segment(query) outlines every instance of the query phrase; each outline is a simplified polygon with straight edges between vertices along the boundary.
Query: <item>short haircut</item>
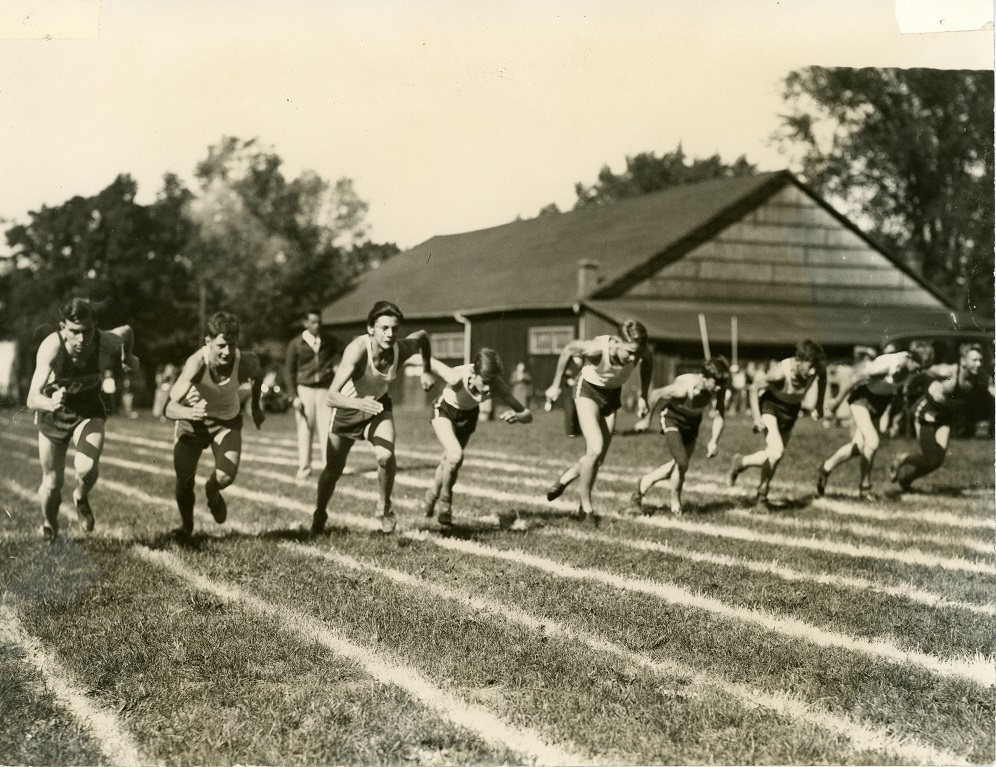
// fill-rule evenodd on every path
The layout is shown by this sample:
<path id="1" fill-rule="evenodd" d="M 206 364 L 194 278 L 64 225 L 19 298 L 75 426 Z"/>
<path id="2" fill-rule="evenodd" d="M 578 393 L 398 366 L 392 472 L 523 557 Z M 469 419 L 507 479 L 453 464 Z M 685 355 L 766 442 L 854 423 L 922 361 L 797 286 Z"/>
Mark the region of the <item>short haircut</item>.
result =
<path id="1" fill-rule="evenodd" d="M 238 341 L 240 329 L 240 324 L 238 319 L 233 314 L 223 311 L 219 311 L 212 315 L 207 322 L 207 338 L 213 338 L 219 335 L 223 336 L 228 340 L 234 342 Z"/>
<path id="2" fill-rule="evenodd" d="M 367 323 L 368 327 L 372 327 L 380 316 L 385 316 L 395 317 L 400 323 L 404 319 L 403 315 L 399 307 L 392 302 L 384 300 L 376 302 L 368 314 Z"/>
<path id="3" fill-rule="evenodd" d="M 500 356 L 495 350 L 488 348 L 481 348 L 476 355 L 473 363 L 474 371 L 483 378 L 489 380 L 500 376 L 504 373 L 504 368 L 502 360 Z"/>
<path id="4" fill-rule="evenodd" d="M 636 342 L 642 344 L 646 344 L 648 340 L 648 333 L 644 324 L 636 320 L 628 319 L 623 322 L 619 327 L 619 333 L 624 342 L 631 343 Z"/>
<path id="5" fill-rule="evenodd" d="M 313 314 L 318 316 L 321 321 L 321 310 L 316 307 L 311 307 L 306 309 L 302 314 L 302 318 L 306 318 Z"/>
<path id="6" fill-rule="evenodd" d="M 808 339 L 798 342 L 795 353 L 795 358 L 811 363 L 821 372 L 825 369 L 827 360 L 825 352 L 820 344 Z"/>
<path id="7" fill-rule="evenodd" d="M 720 386 L 725 386 L 729 379 L 730 373 L 730 367 L 725 357 L 721 356 L 717 356 L 710 359 L 703 363 L 701 370 L 702 375 L 708 378 L 713 378 Z"/>
<path id="8" fill-rule="evenodd" d="M 60 321 L 64 322 L 68 321 L 83 324 L 92 324 L 95 320 L 95 314 L 93 305 L 88 299 L 77 297 L 68 301 L 61 306 L 59 311 Z"/>
<path id="9" fill-rule="evenodd" d="M 969 353 L 973 351 L 977 352 L 984 357 L 983 348 L 981 344 L 974 342 L 970 342 L 963 345 L 960 350 L 960 355 L 963 359 Z"/>

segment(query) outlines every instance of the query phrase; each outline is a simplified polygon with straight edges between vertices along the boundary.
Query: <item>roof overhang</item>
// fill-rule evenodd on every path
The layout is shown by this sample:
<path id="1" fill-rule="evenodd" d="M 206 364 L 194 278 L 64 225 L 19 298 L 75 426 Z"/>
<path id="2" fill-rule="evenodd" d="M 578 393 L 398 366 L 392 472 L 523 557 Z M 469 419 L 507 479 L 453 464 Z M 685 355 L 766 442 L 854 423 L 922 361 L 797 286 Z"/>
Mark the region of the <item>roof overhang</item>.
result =
<path id="1" fill-rule="evenodd" d="M 616 324 L 629 317 L 645 324 L 651 338 L 659 341 L 696 342 L 700 340 L 699 314 L 704 314 L 710 344 L 731 345 L 734 323 L 739 346 L 792 345 L 807 338 L 827 346 L 861 344 L 877 346 L 887 340 L 923 337 L 993 337 L 993 323 L 980 327 L 976 316 L 935 307 L 860 307 L 799 305 L 672 302 L 649 299 L 616 299 L 601 301 L 585 301 L 583 307 Z"/>

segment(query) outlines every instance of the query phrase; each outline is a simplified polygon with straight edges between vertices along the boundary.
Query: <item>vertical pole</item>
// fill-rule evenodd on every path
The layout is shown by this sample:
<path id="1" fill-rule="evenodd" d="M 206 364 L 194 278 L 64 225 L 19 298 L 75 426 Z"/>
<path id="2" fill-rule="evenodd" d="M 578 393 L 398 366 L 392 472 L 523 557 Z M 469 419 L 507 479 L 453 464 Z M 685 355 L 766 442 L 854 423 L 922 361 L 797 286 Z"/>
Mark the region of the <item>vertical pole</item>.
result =
<path id="1" fill-rule="evenodd" d="M 711 354 L 705 316 L 702 312 L 698 314 L 698 319 L 703 350 L 705 360 L 711 359 Z"/>
<path id="2" fill-rule="evenodd" d="M 738 319 L 735 315 L 731 317 L 731 327 L 732 365 L 738 365 Z"/>

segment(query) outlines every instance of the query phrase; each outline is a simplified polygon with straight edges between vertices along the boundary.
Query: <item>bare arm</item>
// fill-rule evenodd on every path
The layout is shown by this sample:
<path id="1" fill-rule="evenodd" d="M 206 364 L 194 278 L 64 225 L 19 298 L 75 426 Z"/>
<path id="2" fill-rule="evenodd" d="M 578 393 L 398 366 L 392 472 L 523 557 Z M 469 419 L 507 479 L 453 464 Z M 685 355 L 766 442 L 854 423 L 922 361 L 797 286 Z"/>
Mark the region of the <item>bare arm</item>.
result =
<path id="1" fill-rule="evenodd" d="M 574 340 L 565 345 L 558 358 L 557 365 L 552 382 L 545 393 L 547 400 L 553 402 L 559 397 L 563 375 L 569 360 L 573 357 L 581 357 L 586 360 L 600 358 L 602 351 L 600 343 L 592 340 Z"/>
<path id="2" fill-rule="evenodd" d="M 56 411 L 61 405 L 65 395 L 65 388 L 60 388 L 53 392 L 51 396 L 45 395 L 43 390 L 51 375 L 59 344 L 58 333 L 53 333 L 45 338 L 37 351 L 35 368 L 28 391 L 27 402 L 28 407 L 35 410 L 50 412 Z"/>
<path id="3" fill-rule="evenodd" d="M 382 411 L 383 407 L 381 403 L 373 399 L 348 396 L 342 393 L 342 389 L 349 380 L 359 371 L 364 370 L 367 363 L 367 353 L 366 344 L 362 336 L 350 342 L 345 349 L 339 366 L 330 385 L 326 399 L 327 404 L 332 408 L 344 407 L 359 410 L 369 415 L 376 415 Z"/>
<path id="4" fill-rule="evenodd" d="M 262 380 L 262 367 L 257 355 L 252 353 L 242 353 L 238 372 L 240 383 L 247 380 L 251 382 L 251 391 L 249 402 L 251 416 L 256 427 L 260 428 L 265 419 L 265 415 L 260 404 Z"/>
<path id="5" fill-rule="evenodd" d="M 499 399 L 513 409 L 511 411 L 507 411 L 501 415 L 501 419 L 508 423 L 528 423 L 532 421 L 532 413 L 527 407 L 518 401 L 511 392 L 504 380 L 500 378 L 494 378 L 491 383 L 491 388 L 494 395 Z"/>
<path id="6" fill-rule="evenodd" d="M 446 384 L 452 386 L 458 384 L 461 378 L 456 369 L 446 364 L 435 358 L 432 358 L 430 368 L 432 373 L 439 378 Z"/>
<path id="7" fill-rule="evenodd" d="M 399 364 L 416 353 L 420 353 L 422 358 L 423 370 L 421 377 L 421 384 L 424 391 L 428 391 L 434 383 L 431 372 L 431 346 L 428 333 L 424 330 L 417 330 L 398 342 Z"/>
<path id="8" fill-rule="evenodd" d="M 134 332 L 130 325 L 123 325 L 108 331 L 100 331 L 102 336 L 102 350 L 104 342 L 109 341 L 114 345 L 111 352 L 113 354 L 119 353 L 122 365 L 126 372 L 134 371 L 139 368 L 139 360 L 133 355 L 134 337 Z"/>
<path id="9" fill-rule="evenodd" d="M 193 405 L 186 405 L 180 404 L 189 392 L 194 382 L 204 373 L 205 365 L 201 352 L 197 351 L 187 359 L 179 375 L 170 390 L 168 400 L 163 413 L 171 419 L 202 420 L 206 417 L 206 403 L 199 401 Z"/>

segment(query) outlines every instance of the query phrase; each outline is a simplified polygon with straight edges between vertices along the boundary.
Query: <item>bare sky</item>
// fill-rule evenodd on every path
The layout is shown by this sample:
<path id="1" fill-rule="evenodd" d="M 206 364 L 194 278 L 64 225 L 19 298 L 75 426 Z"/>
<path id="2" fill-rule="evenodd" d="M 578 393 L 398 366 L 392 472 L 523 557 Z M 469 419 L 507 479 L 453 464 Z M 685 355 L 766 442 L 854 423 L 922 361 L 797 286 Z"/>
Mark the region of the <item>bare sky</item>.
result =
<path id="1" fill-rule="evenodd" d="M 603 163 L 621 171 L 626 154 L 672 151 L 680 141 L 692 158 L 719 153 L 729 162 L 742 154 L 765 171 L 787 166 L 768 140 L 779 123 L 781 79 L 804 65 L 993 68 L 992 32 L 899 34 L 894 0 L 405 0 L 286 0 L 280 3 L 243 0 L 63 0 L 79 7 L 84 31 L 87 5 L 99 4 L 99 33 L 79 39 L 0 39 L 0 217 L 22 221 L 29 210 L 97 192 L 124 171 L 137 178 L 141 203 L 153 200 L 164 172 L 173 171 L 191 183 L 193 167 L 222 136 L 257 137 L 283 157 L 288 176 L 310 168 L 330 180 L 347 175 L 370 206 L 371 237 L 409 248 L 435 234 L 469 231 L 532 215 L 552 201 L 565 210 L 574 205 L 574 182 L 592 183 Z"/>

